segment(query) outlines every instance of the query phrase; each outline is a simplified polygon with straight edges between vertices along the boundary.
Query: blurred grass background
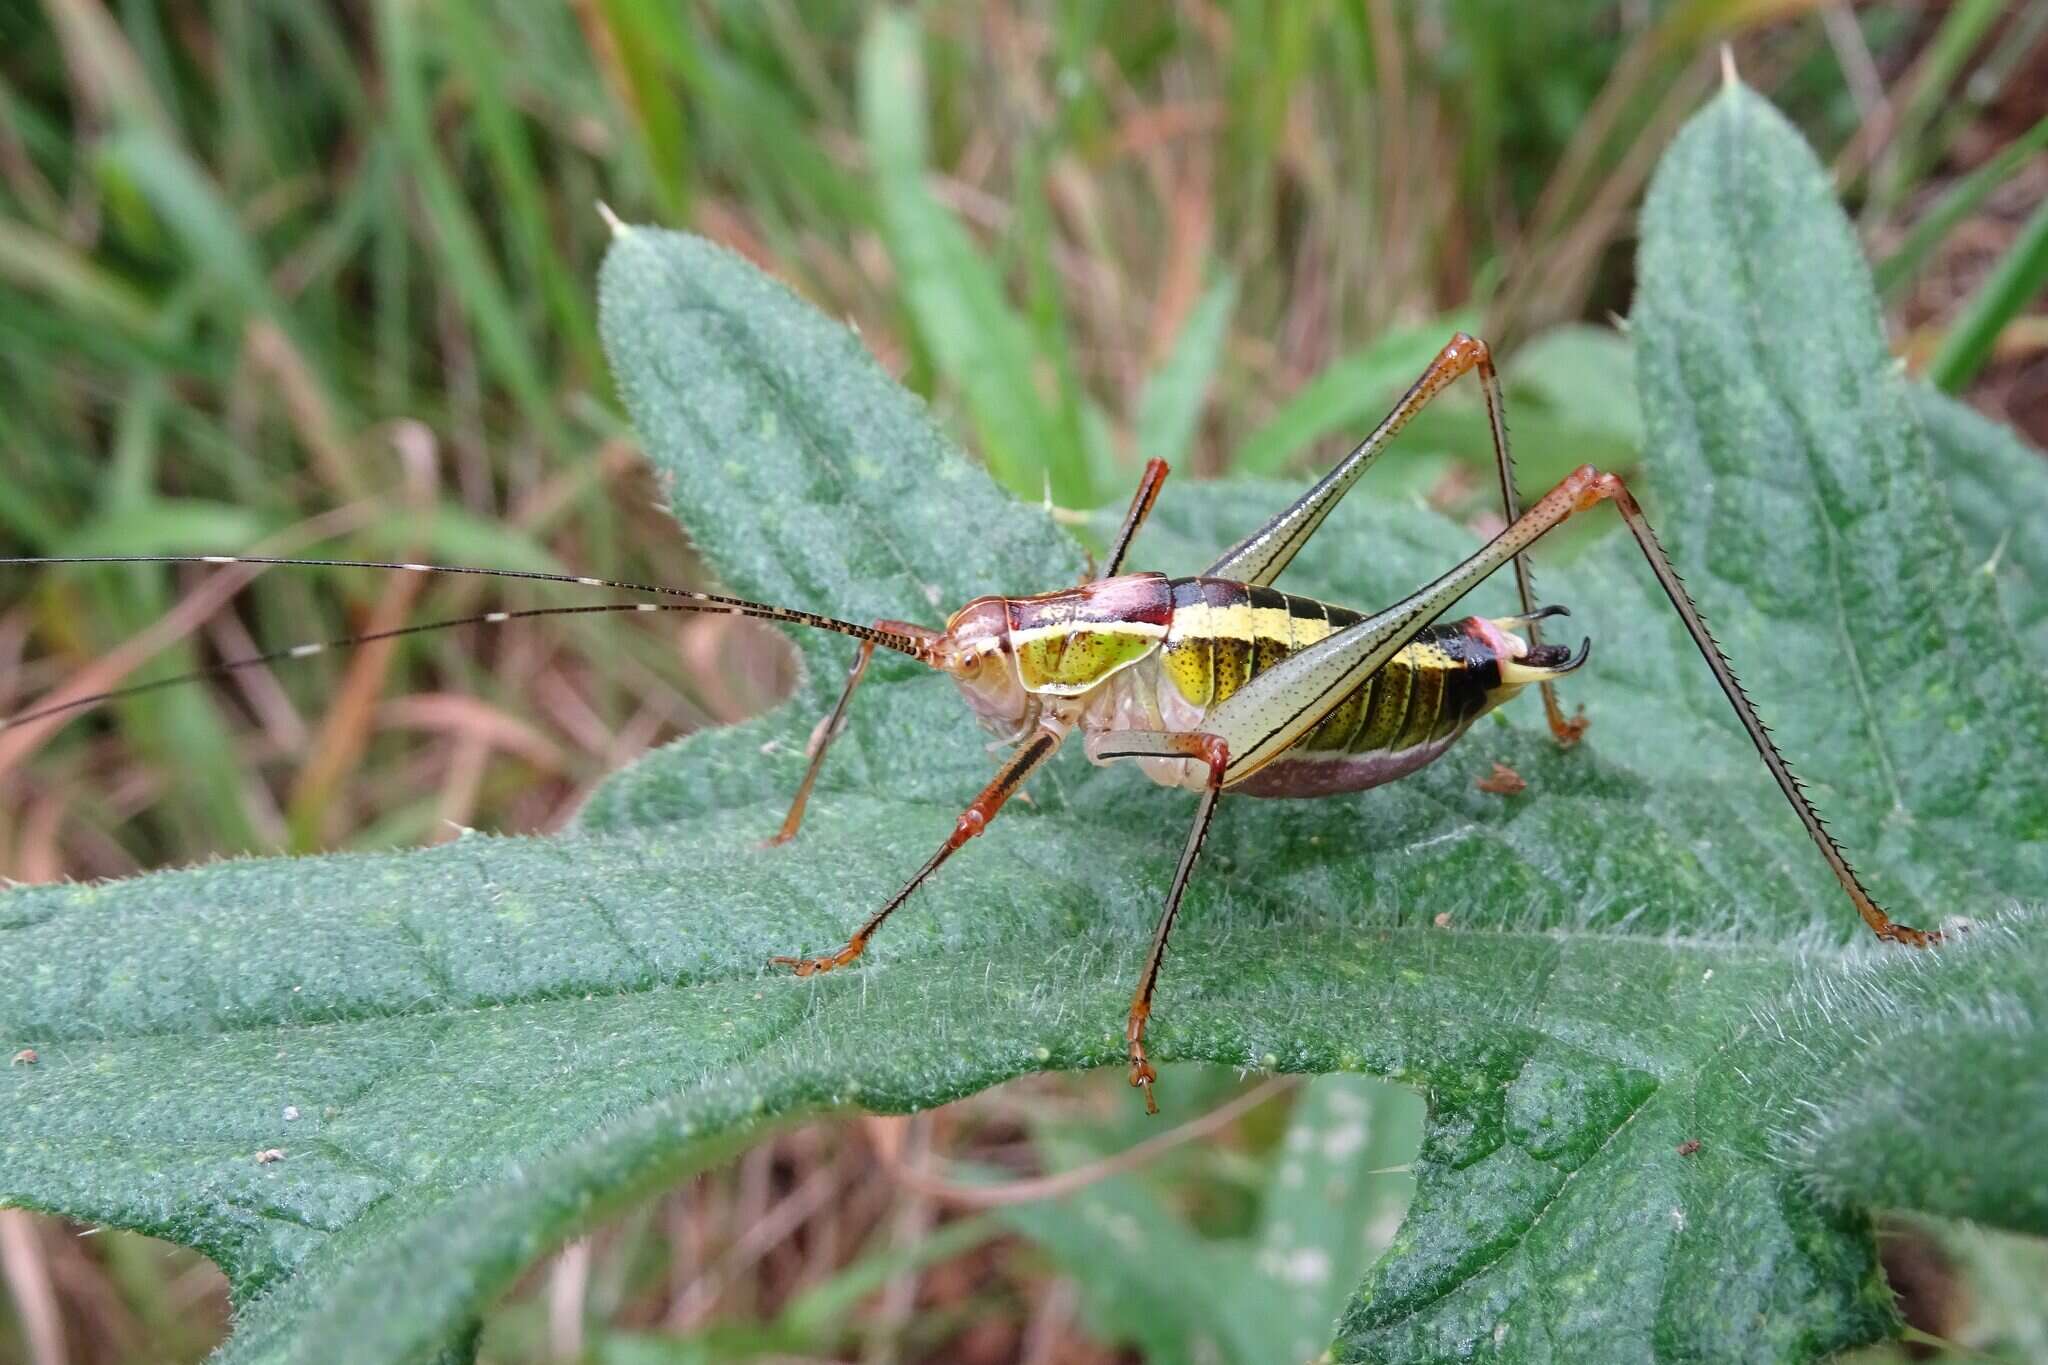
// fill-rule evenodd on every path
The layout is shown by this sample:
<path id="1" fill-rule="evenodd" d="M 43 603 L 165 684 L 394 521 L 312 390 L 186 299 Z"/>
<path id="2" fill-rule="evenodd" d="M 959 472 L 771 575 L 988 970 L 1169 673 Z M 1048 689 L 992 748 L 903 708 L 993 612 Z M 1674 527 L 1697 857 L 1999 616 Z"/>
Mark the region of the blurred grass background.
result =
<path id="1" fill-rule="evenodd" d="M 869 345 L 1018 495 L 1080 510 L 1121 500 L 1150 455 L 1190 473 L 1300 474 L 1357 436 L 1457 326 L 1486 335 L 1503 355 L 1524 485 L 1584 460 L 1626 467 L 1641 441 L 1625 341 L 1635 205 L 1658 152 L 1716 81 L 1721 43 L 1831 161 L 1873 259 L 1903 361 L 2044 443 L 2048 422 L 2048 4 L 1723 0 L 1323 2 L 1007 0 L 901 9 L 793 0 L 20 1 L 0 7 L 0 554 L 260 552 L 457 561 L 695 584 L 704 576 L 638 460 L 596 344 L 591 281 L 608 235 L 593 205 L 716 237 L 856 324 Z M 1175 1082 L 1183 1126 L 1134 1126 L 1122 1087 L 1092 1078 L 1030 1082 L 915 1120 L 869 1120 L 795 1131 L 556 1256 L 488 1324 L 486 1359 L 1096 1361 L 1187 1358 L 1201 1346 L 1158 1323 L 1173 1295 L 1260 1272 L 1259 1228 L 1285 1205 L 1289 1135 L 1317 1103 L 1368 1114 L 1355 1170 L 1372 1212 L 1329 1230 L 1330 1267 L 1359 1265 L 1397 1226 L 1420 1118 L 1413 1095 L 1353 1078 L 1269 1092 L 1224 1124 L 1198 1120 L 1244 1088 L 1227 1074 Z M 113 875 L 230 852 L 407 845 L 472 826 L 531 831 L 559 825 L 600 775 L 663 738 L 751 713 L 789 684 L 782 647 L 748 624 L 713 618 L 650 630 L 608 619 L 436 636 L 131 700 L 62 726 L 0 732 L 0 874 L 23 881 Z M 146 679 L 262 647 L 563 594 L 363 573 L 114 568 L 0 581 L 0 715 L 63 685 Z M 220 1280 L 202 1260 L 155 1243 L 0 1211 L 0 1362 L 199 1360 L 225 1329 Z M 1897 1228 L 1889 1260 L 1920 1328 L 2015 1360 L 2048 1358 L 2041 1249 L 1950 1228 Z M 1455 393 L 1417 422 L 1378 495 L 1426 499 L 1484 524 L 1488 450 L 1475 396 Z M 1162 1131 L 1200 1139 L 1053 1200 L 993 1209 L 961 1181 L 1079 1168 Z M 1216 1359 L 1286 1359 L 1280 1337 L 1219 1347 Z"/>

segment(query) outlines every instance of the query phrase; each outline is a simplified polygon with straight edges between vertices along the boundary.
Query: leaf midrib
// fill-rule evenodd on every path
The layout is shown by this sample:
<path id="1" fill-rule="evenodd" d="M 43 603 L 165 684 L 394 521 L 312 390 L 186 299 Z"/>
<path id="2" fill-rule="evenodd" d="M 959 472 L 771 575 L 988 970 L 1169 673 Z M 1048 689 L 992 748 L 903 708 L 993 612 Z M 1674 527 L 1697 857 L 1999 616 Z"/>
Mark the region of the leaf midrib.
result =
<path id="1" fill-rule="evenodd" d="M 609 990 L 585 986 L 466 1001 L 430 1001 L 413 1008 L 320 1011 L 316 1016 L 210 1023 L 198 1029 L 172 1022 L 161 1027 L 98 1029 L 89 1032 L 40 1034 L 49 1046 L 207 1037 L 240 1037 L 272 1032 L 360 1027 L 392 1021 L 417 1020 L 454 1024 L 468 1016 L 518 1008 L 638 997 L 755 980 L 775 982 L 778 974 L 764 969 L 754 973 L 739 971 L 670 977 L 648 971 L 644 978 Z M 1653 943 L 1719 957 L 1738 967 L 1811 955 L 1814 943 L 1808 931 L 1772 943 L 1732 934 L 1652 935 L 1578 927 L 1528 929 L 1361 922 L 1352 926 L 1360 936 L 1433 934 L 1449 940 L 1596 946 L 1605 943 L 1639 948 Z M 1212 864 L 1202 872 L 1217 898 L 1266 911 L 1281 924 L 1299 918 L 1298 906 L 1247 868 Z M 411 921 L 400 914 L 386 923 L 413 948 L 421 974 L 446 994 L 448 978 L 439 953 L 424 941 Z M 974 852 L 985 858 L 997 853 L 1016 862 L 1022 875 L 1058 878 L 1084 890 L 1089 879 L 1020 858 L 1023 844 L 1012 838 L 986 842 Z M 1481 838 L 1504 856 L 1523 858 L 1525 853 L 1502 833 L 1512 826 L 1466 822 L 1457 833 Z M 627 833 L 580 835 L 563 842 L 622 846 L 623 853 L 640 849 L 651 833 L 644 829 Z M 1069 809 L 1032 814 L 1047 835 L 1057 837 L 1060 825 L 1087 824 L 1088 815 Z M 932 812 L 935 828 L 956 809 L 949 803 L 905 797 L 891 802 L 900 809 Z M 604 919 L 637 967 L 651 967 L 632 935 L 621 932 L 608 914 Z M 900 956 L 884 945 L 875 965 L 889 966 L 929 960 L 929 955 Z M 1823 948 L 1835 961 L 1854 961 L 1855 950 L 1837 941 Z M 1448 820 L 1461 814 L 1423 787 L 1422 791 Z M 780 803 L 762 802 L 743 809 L 780 814 Z M 1411 852 L 1418 846 L 1411 842 L 1392 852 Z M 928 888 L 924 895 L 943 894 L 940 888 Z M 877 799 L 872 792 L 849 793 Z"/>
<path id="2" fill-rule="evenodd" d="M 1659 934 L 1645 935 L 1598 929 L 1532 929 L 1384 924 L 1355 925 L 1358 939 L 1542 945 L 1559 950 L 1544 976 L 1543 995 L 1519 1002 L 1500 1022 L 1514 1023 L 1553 1038 L 1537 1019 L 1564 952 L 1610 945 L 1635 951 L 1651 947 L 1671 952 L 1692 953 L 1733 969 L 1760 969 L 1774 964 L 1823 962 L 1835 967 L 1882 960 L 1877 952 L 1831 944 L 1817 947 L 1803 934 L 1788 941 L 1763 944 L 1736 936 Z M 245 1037 L 259 1034 L 351 1029 L 393 1021 L 417 1020 L 447 1027 L 467 1018 L 523 1008 L 582 1002 L 596 1003 L 754 980 L 784 984 L 790 989 L 831 989 L 833 981 L 797 983 L 766 969 L 754 976 L 735 974 L 631 986 L 608 991 L 585 989 L 407 1011 L 382 1011 L 309 1020 L 282 1020 L 230 1024 L 203 1029 L 112 1030 L 83 1034 L 45 1034 L 46 1062 L 62 1062 L 60 1049 L 104 1044 Z M 1260 904 L 1279 908 L 1287 898 L 1233 873 L 1226 878 Z M 942 955 L 931 953 L 913 956 L 876 956 L 875 969 L 910 969 Z M 1596 1051 L 1581 1039 L 1557 1038 L 1563 1044 L 1624 1066 L 1638 1067 L 1643 1059 Z M 1666 1068 L 1689 1066 L 1688 1055 L 1663 1053 Z M 835 977 L 847 981 L 864 969 L 856 967 Z M 764 1040 L 764 1050 L 785 1032 L 779 1029 Z M 344 1110 L 360 1099 L 359 1095 L 335 1103 Z M 799 1014 L 791 1027 L 808 1020 Z"/>
<path id="3" fill-rule="evenodd" d="M 1833 610 L 1831 626 L 1855 690 L 1861 730 L 1882 771 L 1894 811 L 1913 816 L 1898 775 L 1898 768 L 1870 691 L 1858 639 L 1849 624 L 1840 565 L 1843 557 L 1835 523 L 1814 480 L 1811 459 L 1801 458 L 1807 474 L 1802 490 L 1811 507 L 1825 547 L 1825 577 Z M 1801 452 L 1824 448 L 1825 438 L 1811 426 L 1800 406 L 1787 401 L 1779 367 L 1763 362 L 1767 354 L 1763 339 L 1766 324 L 1761 311 L 1765 293 L 1759 276 L 1756 252 L 1737 251 L 1734 269 L 1744 284 L 1740 313 L 1746 325 L 1746 348 L 1754 375 L 1758 375 L 1789 426 L 1802 434 Z M 1747 218 L 1745 196 L 1735 195 L 1728 211 L 1736 219 L 1734 240 L 1745 244 L 1758 238 Z M 1737 138 L 1730 130 L 1723 140 L 1724 155 L 1731 164 L 1739 160 L 1740 149 L 1754 145 L 1754 138 Z M 1746 124 L 1750 114 L 1748 104 L 1738 104 L 1738 117 Z M 1745 177 L 1731 173 L 1727 183 L 1744 184 Z M 1881 824 L 1883 812 L 1871 812 Z M 1730 164 L 1730 172 L 1738 172 L 1741 167 Z"/>

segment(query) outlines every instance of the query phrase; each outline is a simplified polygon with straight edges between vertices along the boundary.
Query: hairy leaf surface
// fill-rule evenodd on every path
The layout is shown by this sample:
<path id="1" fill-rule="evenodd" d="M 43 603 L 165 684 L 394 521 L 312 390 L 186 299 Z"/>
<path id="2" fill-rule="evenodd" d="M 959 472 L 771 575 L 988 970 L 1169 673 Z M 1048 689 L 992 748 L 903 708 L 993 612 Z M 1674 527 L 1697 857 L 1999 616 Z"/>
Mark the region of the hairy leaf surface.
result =
<path id="1" fill-rule="evenodd" d="M 2042 1029 L 2043 702 L 2006 612 L 2039 619 L 2039 576 L 1981 574 L 2001 524 L 1969 467 L 1946 467 L 1971 538 L 1958 533 L 1909 392 L 1882 350 L 1866 277 L 1810 154 L 1763 103 L 1728 92 L 1681 137 L 1651 194 L 1636 334 L 1652 477 L 1644 499 L 1781 737 L 1901 918 L 1977 922 L 1958 947 L 1920 956 L 1872 945 L 1761 769 L 1626 541 L 1614 538 L 1541 581 L 1598 643 L 1572 690 L 1597 721 L 1586 745 L 1559 753 L 1526 702 L 1415 779 L 1355 799 L 1225 803 L 1170 956 L 1152 1035 L 1159 1055 L 1260 1069 L 1372 1071 L 1423 1088 L 1431 1107 L 1408 1224 L 1343 1314 L 1336 1354 L 1350 1360 L 1807 1360 L 1893 1329 L 1866 1210 L 1896 1205 L 2046 1232 Z M 807 681 L 770 717 L 677 743 L 615 778 L 562 838 L 473 838 L 415 854 L 230 862 L 104 886 L 29 888 L 0 897 L 0 1048 L 41 1054 L 0 1078 L 0 1199 L 179 1239 L 221 1261 L 243 1305 L 228 1361 L 417 1360 L 465 1340 L 477 1313 L 538 1255 L 618 1204 L 725 1155 L 771 1120 L 824 1107 L 927 1107 L 1029 1071 L 1119 1064 L 1122 1012 L 1192 800 L 1067 755 L 888 927 L 859 969 L 799 982 L 764 970 L 769 954 L 832 947 L 938 843 L 993 762 L 946 682 L 880 658 L 797 845 L 765 850 L 850 642 L 799 639 Z M 632 229 L 616 245 L 601 281 L 605 337 L 628 404 L 684 522 L 735 591 L 850 617 L 930 621 L 979 592 L 1046 590 L 1078 579 L 1082 556 L 1042 513 L 1004 499 L 842 329 L 726 253 L 690 237 Z M 1468 535 L 1417 506 L 1373 504 L 1365 493 L 1331 519 L 1286 584 L 1363 606 L 1389 599 L 1471 548 Z M 1288 499 L 1282 485 L 1169 486 L 1135 561 L 1189 571 Z M 1474 788 L 1497 759 L 1530 782 L 1512 799 Z"/>

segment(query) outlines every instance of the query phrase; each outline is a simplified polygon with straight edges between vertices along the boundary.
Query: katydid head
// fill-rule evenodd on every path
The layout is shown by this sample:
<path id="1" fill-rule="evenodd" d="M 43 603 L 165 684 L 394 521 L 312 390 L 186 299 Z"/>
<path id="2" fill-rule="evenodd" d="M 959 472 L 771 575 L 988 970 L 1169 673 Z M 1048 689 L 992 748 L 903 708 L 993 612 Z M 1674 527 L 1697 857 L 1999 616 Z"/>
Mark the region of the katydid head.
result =
<path id="1" fill-rule="evenodd" d="M 986 727 L 1005 737 L 1015 737 L 1050 699 L 1085 697 L 1155 652 L 1166 636 L 1172 613 L 1171 586 L 1163 574 L 1133 572 L 1031 597 L 978 597 L 955 613 L 933 650 L 933 662 L 958 682 L 968 702 Z"/>
<path id="2" fill-rule="evenodd" d="M 972 710 L 987 729 L 1002 735 L 1014 734 L 1022 727 L 1031 708 L 1031 697 L 1024 687 L 1011 652 L 1009 601 L 999 596 L 984 596 L 970 601 L 951 616 L 945 631 L 932 646 L 931 656 L 936 665 L 954 679 Z"/>

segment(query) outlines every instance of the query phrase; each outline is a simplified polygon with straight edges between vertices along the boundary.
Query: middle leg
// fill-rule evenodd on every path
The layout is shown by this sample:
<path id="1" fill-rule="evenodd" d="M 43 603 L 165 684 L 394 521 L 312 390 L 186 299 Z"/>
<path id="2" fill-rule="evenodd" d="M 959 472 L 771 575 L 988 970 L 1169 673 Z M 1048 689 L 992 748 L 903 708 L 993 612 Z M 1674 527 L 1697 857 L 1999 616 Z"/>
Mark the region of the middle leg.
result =
<path id="1" fill-rule="evenodd" d="M 1166 461 L 1154 458 L 1148 462 L 1119 531 L 1109 550 L 1102 571 L 1093 577 L 1097 580 L 1118 576 L 1137 532 L 1147 518 L 1169 471 Z"/>

